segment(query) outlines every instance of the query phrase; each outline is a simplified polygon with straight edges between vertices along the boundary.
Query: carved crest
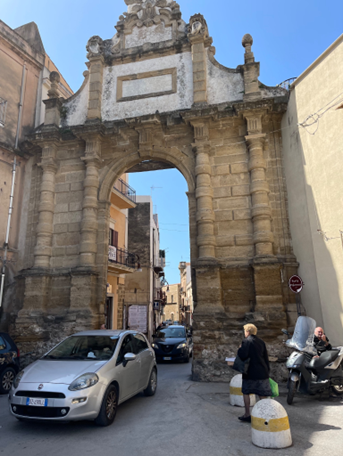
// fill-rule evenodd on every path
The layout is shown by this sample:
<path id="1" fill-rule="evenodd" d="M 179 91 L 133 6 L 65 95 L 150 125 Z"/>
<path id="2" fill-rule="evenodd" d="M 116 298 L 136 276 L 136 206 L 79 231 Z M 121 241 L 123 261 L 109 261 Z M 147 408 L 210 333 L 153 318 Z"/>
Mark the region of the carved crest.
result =
<path id="1" fill-rule="evenodd" d="M 98 36 L 94 36 L 89 39 L 89 40 L 87 44 L 86 49 L 88 52 L 87 57 L 88 59 L 92 57 L 96 56 L 102 53 L 103 49 L 103 40 Z"/>
<path id="2" fill-rule="evenodd" d="M 210 37 L 209 36 L 207 23 L 203 15 L 199 14 L 196 14 L 190 18 L 188 36 L 202 35 L 206 38 Z"/>

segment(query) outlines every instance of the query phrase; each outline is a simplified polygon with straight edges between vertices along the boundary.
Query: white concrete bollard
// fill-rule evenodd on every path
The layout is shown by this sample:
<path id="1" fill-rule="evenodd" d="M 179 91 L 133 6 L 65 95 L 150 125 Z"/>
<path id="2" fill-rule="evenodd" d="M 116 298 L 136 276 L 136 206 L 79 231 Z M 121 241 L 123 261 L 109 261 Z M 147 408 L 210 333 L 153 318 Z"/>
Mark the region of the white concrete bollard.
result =
<path id="1" fill-rule="evenodd" d="M 269 449 L 277 449 L 286 448 L 292 445 L 292 440 L 288 416 L 286 411 L 283 406 L 273 399 L 263 399 L 255 405 L 251 413 L 252 443 L 259 447 Z"/>
<path id="2" fill-rule="evenodd" d="M 239 375 L 234 376 L 231 381 L 230 384 L 230 404 L 234 406 L 244 407 L 244 403 L 242 389 L 242 374 L 237 374 Z M 250 396 L 250 405 L 253 406 L 256 404 L 256 397 L 253 393 Z"/>

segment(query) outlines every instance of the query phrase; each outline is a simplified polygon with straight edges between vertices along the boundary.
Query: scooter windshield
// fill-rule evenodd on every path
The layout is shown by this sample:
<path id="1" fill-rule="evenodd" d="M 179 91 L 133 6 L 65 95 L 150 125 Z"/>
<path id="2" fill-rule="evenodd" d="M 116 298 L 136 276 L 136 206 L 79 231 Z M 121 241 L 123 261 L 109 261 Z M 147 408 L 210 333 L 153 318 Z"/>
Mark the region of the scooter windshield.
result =
<path id="1" fill-rule="evenodd" d="M 292 338 L 286 341 L 286 345 L 297 350 L 302 351 L 306 350 L 306 348 L 313 347 L 314 337 L 314 333 L 316 326 L 316 321 L 310 317 L 300 316 L 297 320 L 294 332 Z"/>

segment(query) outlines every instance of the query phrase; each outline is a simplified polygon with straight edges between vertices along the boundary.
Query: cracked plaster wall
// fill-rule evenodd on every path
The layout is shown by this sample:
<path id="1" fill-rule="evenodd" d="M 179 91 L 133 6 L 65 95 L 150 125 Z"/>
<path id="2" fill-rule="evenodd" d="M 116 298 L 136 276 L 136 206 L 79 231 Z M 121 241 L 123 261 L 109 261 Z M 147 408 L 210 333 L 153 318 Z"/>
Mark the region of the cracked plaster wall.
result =
<path id="1" fill-rule="evenodd" d="M 63 124 L 66 126 L 72 126 L 81 125 L 85 123 L 87 118 L 88 102 L 89 92 L 89 80 L 83 87 L 78 94 L 77 92 L 71 99 L 67 100 L 64 106 L 67 110 L 67 115 Z"/>
<path id="2" fill-rule="evenodd" d="M 230 73 L 215 66 L 208 57 L 207 62 L 208 86 L 207 100 L 210 105 L 226 102 L 240 101 L 243 100 L 244 85 L 243 76 L 239 73 Z"/>
<path id="3" fill-rule="evenodd" d="M 163 112 L 186 109 L 190 109 L 193 102 L 193 82 L 192 59 L 191 52 L 187 53 L 172 55 L 161 58 L 125 64 L 118 66 L 108 67 L 104 69 L 103 93 L 102 106 L 102 117 L 103 121 L 109 121 L 156 113 L 156 111 Z M 177 93 L 173 94 L 122 102 L 117 103 L 117 77 L 122 76 L 150 72 L 173 68 L 177 68 Z"/>

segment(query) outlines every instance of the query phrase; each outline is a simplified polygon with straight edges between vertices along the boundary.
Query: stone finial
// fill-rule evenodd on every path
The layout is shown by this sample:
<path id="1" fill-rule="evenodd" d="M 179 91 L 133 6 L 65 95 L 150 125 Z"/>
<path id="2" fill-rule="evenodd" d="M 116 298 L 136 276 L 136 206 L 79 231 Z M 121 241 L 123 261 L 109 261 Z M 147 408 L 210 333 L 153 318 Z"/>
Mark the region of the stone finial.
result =
<path id="1" fill-rule="evenodd" d="M 242 45 L 245 49 L 245 63 L 251 63 L 255 61 L 253 51 L 252 53 L 251 47 L 252 49 L 253 40 L 252 36 L 249 34 L 245 34 L 243 37 L 242 41 Z"/>
<path id="2" fill-rule="evenodd" d="M 58 88 L 60 81 L 60 75 L 58 72 L 54 71 L 53 70 L 50 74 L 49 79 L 51 83 L 51 86 L 49 91 L 48 92 L 48 97 L 51 98 L 59 98 L 59 93 Z"/>

